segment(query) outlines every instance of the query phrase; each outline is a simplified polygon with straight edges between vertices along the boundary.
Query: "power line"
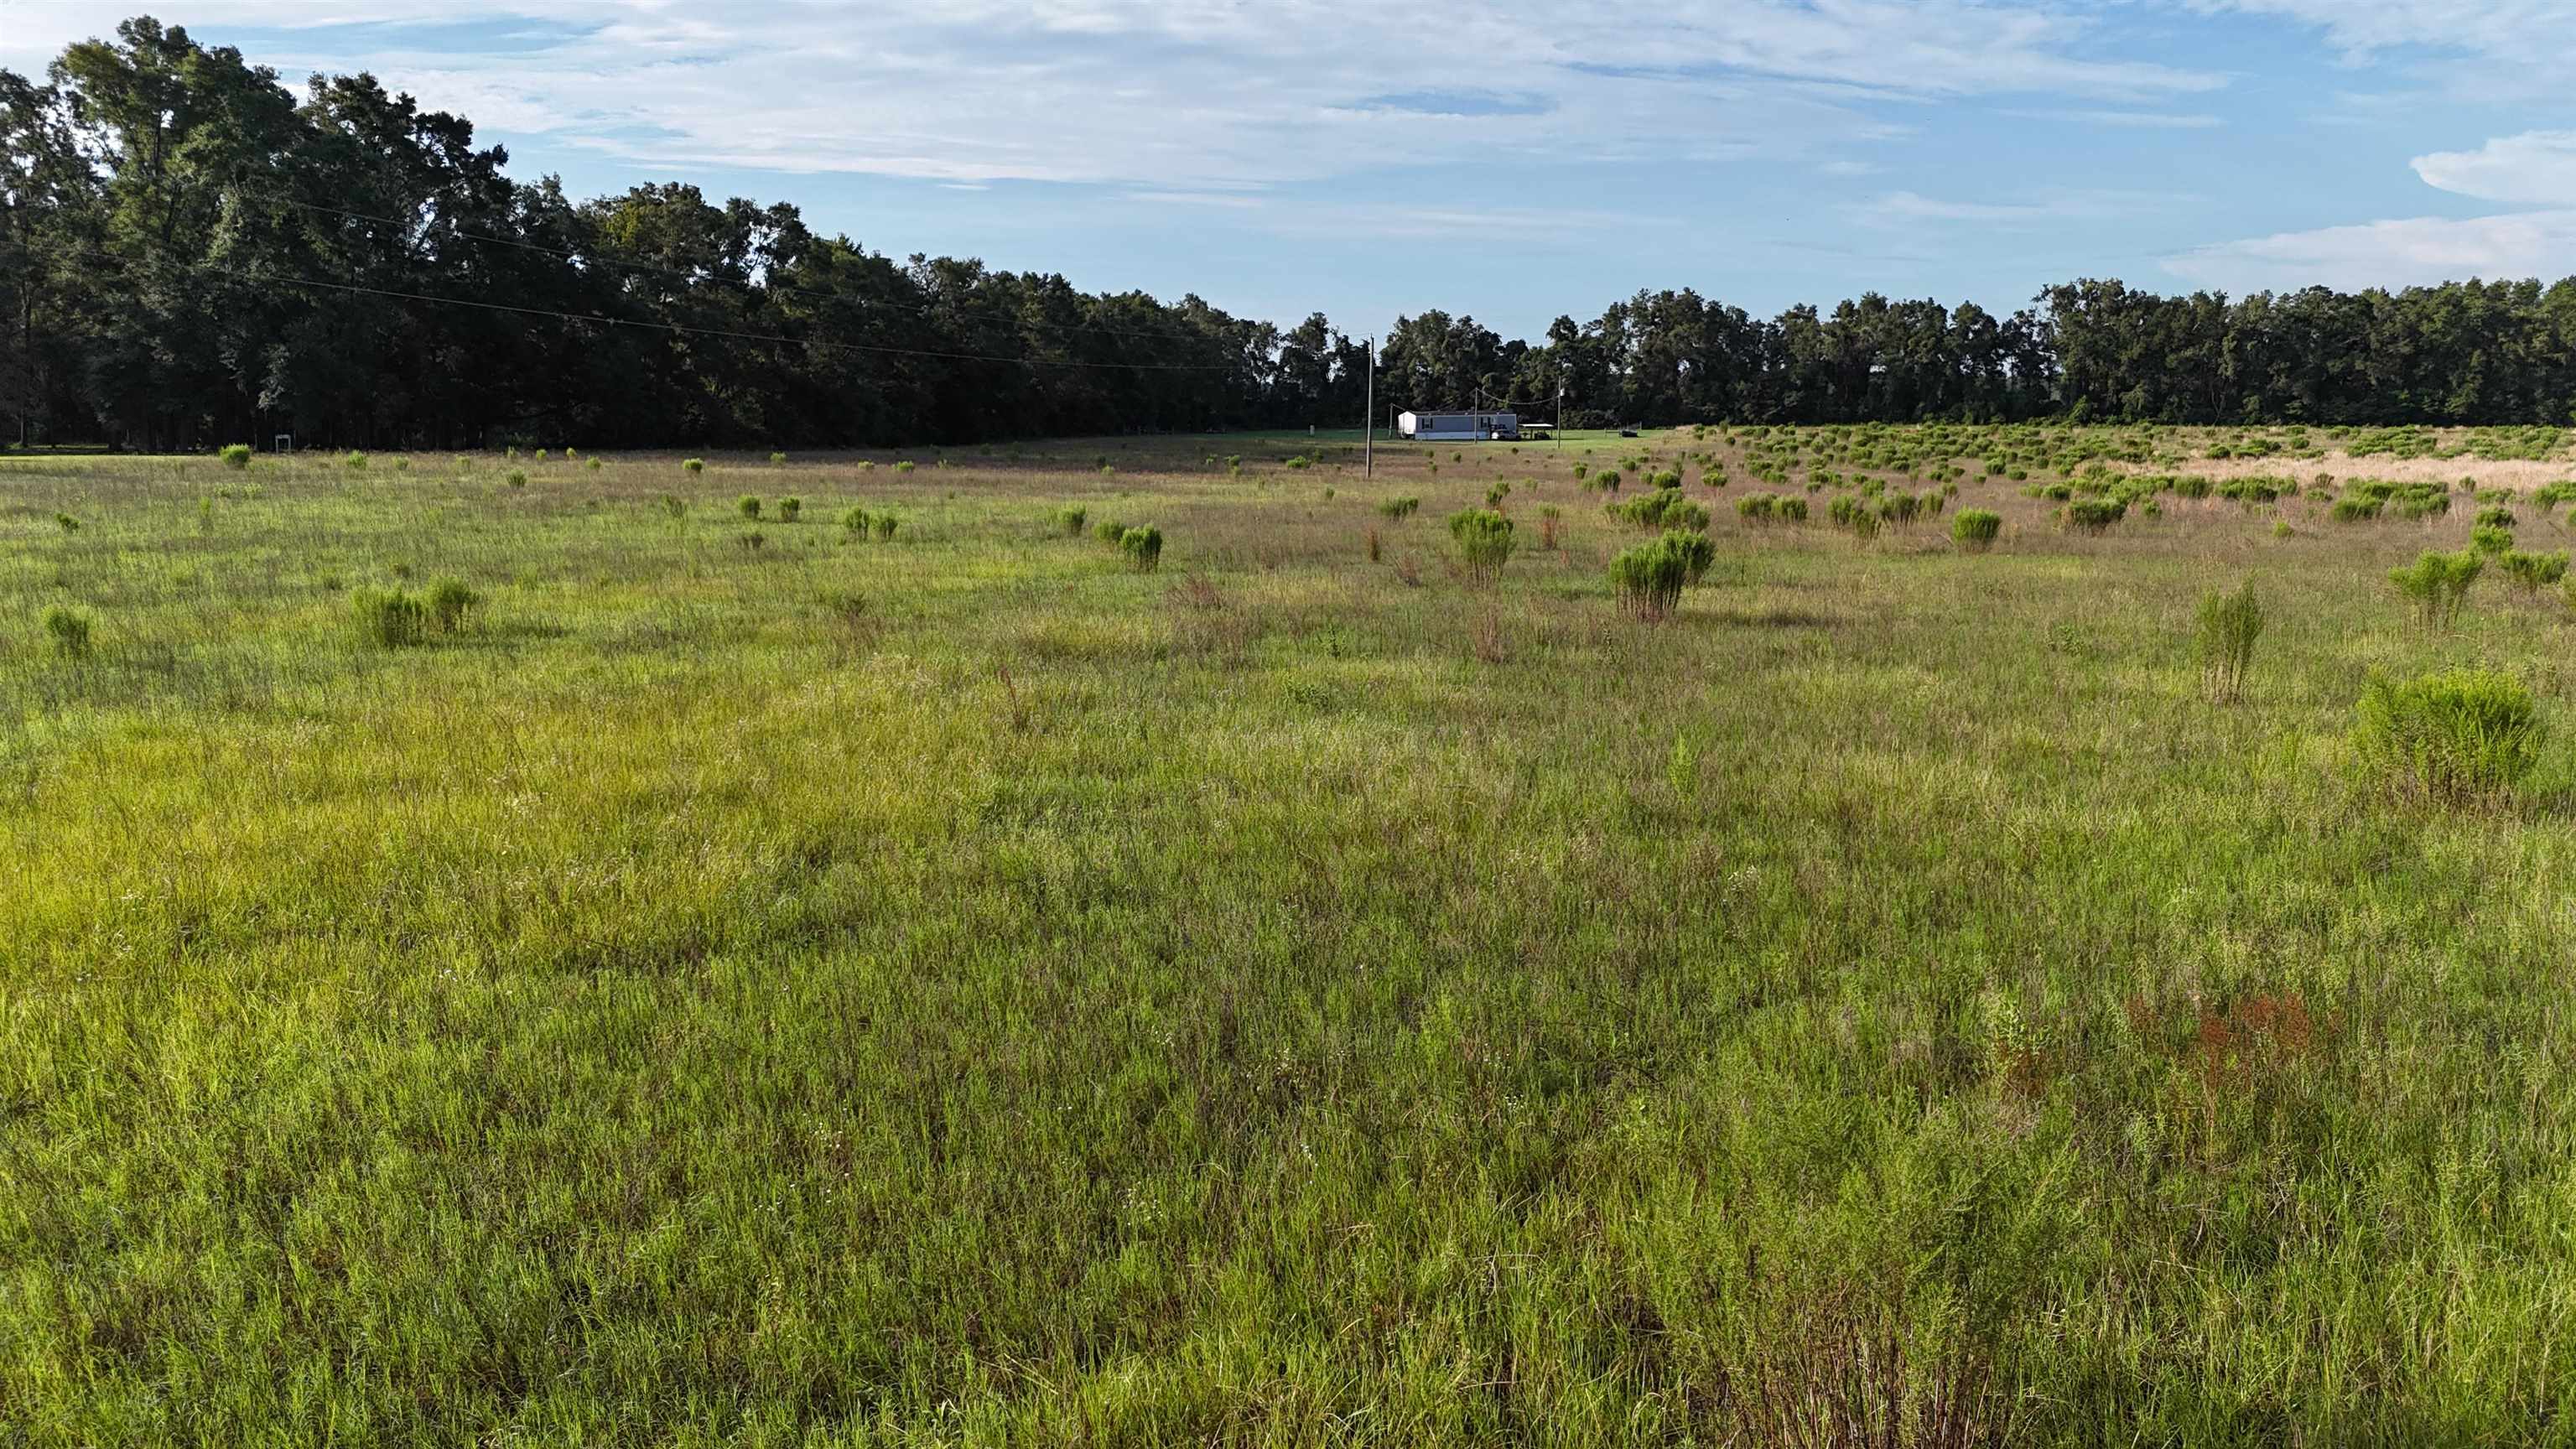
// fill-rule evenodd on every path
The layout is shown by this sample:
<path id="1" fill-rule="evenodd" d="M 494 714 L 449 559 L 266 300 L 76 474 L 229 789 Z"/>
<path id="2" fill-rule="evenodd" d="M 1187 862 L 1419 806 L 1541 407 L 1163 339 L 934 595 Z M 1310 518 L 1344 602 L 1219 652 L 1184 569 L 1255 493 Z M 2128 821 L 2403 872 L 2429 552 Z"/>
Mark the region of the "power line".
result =
<path id="1" fill-rule="evenodd" d="M 447 229 L 463 238 L 543 254 L 578 263 L 605 264 L 671 276 L 694 282 L 697 278 L 685 269 L 601 254 L 568 250 L 478 231 L 450 223 Z M 1204 342 L 1216 340 L 1205 333 L 1164 330 L 1120 329 L 1088 323 L 1064 323 L 1013 319 L 1017 327 L 1064 332 L 1091 332 L 1099 335 L 1158 340 Z M 765 279 L 761 285 L 768 290 L 891 310 L 905 310 L 928 316 L 934 309 L 928 305 L 884 299 L 859 298 L 848 293 L 799 286 Z M 284 205 L 398 227 L 413 226 L 412 220 L 308 202 L 268 192 L 268 198 Z"/>

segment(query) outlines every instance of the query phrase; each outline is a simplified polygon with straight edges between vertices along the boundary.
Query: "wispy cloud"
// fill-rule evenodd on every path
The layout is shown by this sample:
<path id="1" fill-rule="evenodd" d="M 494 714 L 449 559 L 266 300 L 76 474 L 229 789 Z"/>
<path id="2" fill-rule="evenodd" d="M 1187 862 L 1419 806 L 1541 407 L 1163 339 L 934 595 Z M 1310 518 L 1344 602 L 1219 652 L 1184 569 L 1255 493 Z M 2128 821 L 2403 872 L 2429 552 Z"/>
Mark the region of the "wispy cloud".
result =
<path id="1" fill-rule="evenodd" d="M 1020 179 L 1196 188 L 1320 179 L 1370 167 L 1500 156 L 1521 164 L 1683 156 L 1709 159 L 1801 153 L 1888 132 L 1865 108 L 1875 100 L 2011 95 L 2140 101 L 2214 91 L 2224 74 L 2131 58 L 2088 18 L 2047 0 L 1686 0 L 1650 11 L 1600 0 L 1476 0 L 1469 14 L 1431 0 L 1289 0 L 1259 5 L 1196 0 L 826 0 L 766 7 L 715 0 L 372 0 L 358 23 L 345 0 L 195 0 L 186 21 L 215 40 L 243 31 L 281 70 L 368 65 L 391 83 L 496 128 L 651 165 L 865 173 L 967 183 Z M 0 62 L 35 68 L 65 41 L 108 28 L 96 0 L 10 0 Z M 1510 38 L 1459 52 L 1424 43 L 1445 34 Z M 436 48 L 411 44 L 401 27 L 432 24 L 450 39 Z M 480 29 L 497 38 L 481 54 L 460 41 Z M 1603 78 L 1644 56 L 1652 69 Z"/>
<path id="2" fill-rule="evenodd" d="M 2408 218 L 2283 233 L 2198 248 L 2167 260 L 2166 269 L 2190 282 L 2237 291 L 2292 289 L 2319 284 L 2348 289 L 2436 284 L 2450 279 L 2552 277 L 2576 271 L 2576 211 L 2563 209 L 2470 219 Z"/>
<path id="3" fill-rule="evenodd" d="M 2134 214 L 2152 206 L 2168 204 L 2184 199 L 2156 193 L 2097 189 L 2054 192 L 2032 200 L 1986 201 L 1934 198 L 1908 190 L 1892 191 L 1850 208 L 1858 219 L 1884 224 L 1939 222 L 1968 222 L 1995 225 L 2027 225 L 2054 221 L 2107 219 Z"/>

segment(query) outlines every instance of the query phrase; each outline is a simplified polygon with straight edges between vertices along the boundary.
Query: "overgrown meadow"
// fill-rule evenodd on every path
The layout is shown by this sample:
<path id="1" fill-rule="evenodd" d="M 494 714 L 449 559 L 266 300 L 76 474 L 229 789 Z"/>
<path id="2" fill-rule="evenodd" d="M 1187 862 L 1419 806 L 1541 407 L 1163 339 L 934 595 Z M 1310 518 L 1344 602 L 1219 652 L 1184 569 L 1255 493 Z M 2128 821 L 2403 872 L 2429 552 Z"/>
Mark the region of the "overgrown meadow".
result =
<path id="1" fill-rule="evenodd" d="M 2521 1444 L 2576 1437 L 2576 1034 L 2565 509 L 2576 471 L 2559 432 L 1954 428 L 1695 431 L 1436 449 L 1294 435 L 843 456 L 0 457 L 0 1444 Z"/>

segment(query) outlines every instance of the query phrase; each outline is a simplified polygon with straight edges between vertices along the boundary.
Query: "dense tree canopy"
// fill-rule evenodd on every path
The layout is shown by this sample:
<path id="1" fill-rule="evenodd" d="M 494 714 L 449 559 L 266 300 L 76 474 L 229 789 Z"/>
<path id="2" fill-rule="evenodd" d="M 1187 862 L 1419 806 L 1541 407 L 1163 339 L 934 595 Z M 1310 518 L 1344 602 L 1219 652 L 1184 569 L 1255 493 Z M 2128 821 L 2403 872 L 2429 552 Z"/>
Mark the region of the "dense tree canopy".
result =
<path id="1" fill-rule="evenodd" d="M 519 183 L 462 118 L 426 111 L 365 75 L 312 78 L 300 102 L 271 71 L 147 18 L 66 50 L 40 83 L 0 70 L 0 418 L 26 439 L 184 449 L 287 432 L 325 446 L 460 446 L 518 439 L 600 446 L 848 445 L 1357 422 L 1364 409 L 1367 347 L 1317 314 L 1286 330 L 1185 299 L 1082 293 L 1063 278 L 918 255 L 899 262 L 809 229 L 793 205 L 711 200 L 682 183 L 578 202 L 551 179 Z M 2183 422 L 2565 423 L 2576 417 L 2576 281 L 2461 283 L 2396 292 L 2157 296 L 2105 279 L 2051 286 L 2014 315 L 1876 296 L 1759 319 L 1690 291 L 1638 293 L 1585 324 L 1560 316 L 1541 341 L 1507 341 L 1472 319 L 1434 311 L 1397 319 L 1383 341 L 1378 409 L 1502 405 L 1589 422 L 2010 420 L 2045 416 Z"/>

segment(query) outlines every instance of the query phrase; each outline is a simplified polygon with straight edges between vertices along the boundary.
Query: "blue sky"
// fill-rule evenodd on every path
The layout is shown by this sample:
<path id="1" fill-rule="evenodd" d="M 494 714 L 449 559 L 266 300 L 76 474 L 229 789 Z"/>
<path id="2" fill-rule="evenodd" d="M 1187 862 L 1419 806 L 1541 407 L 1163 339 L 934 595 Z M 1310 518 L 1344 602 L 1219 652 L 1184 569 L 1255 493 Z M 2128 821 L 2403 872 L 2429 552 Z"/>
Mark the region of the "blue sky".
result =
<path id="1" fill-rule="evenodd" d="M 1085 288 L 1185 294 L 1288 324 L 1317 309 L 1357 333 L 1434 306 L 1525 336 L 1645 287 L 1690 287 L 1759 312 L 1875 291 L 2015 308 L 2048 282 L 2107 275 L 2159 290 L 2383 285 L 2576 272 L 2576 104 L 2562 74 L 2576 47 L 2576 0 L 1677 0 L 1652 5 L 1523 0 L 1431 5 L 1392 0 L 864 0 L 214 0 L 159 15 L 299 80 L 310 71 L 366 69 L 508 145 L 521 178 L 556 172 L 579 195 L 665 179 L 802 207 L 810 222 L 884 252 L 977 255 L 998 266 L 1060 271 Z M 0 0 L 0 65 L 35 72 L 67 40 L 109 32 L 128 6 Z"/>

